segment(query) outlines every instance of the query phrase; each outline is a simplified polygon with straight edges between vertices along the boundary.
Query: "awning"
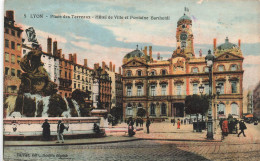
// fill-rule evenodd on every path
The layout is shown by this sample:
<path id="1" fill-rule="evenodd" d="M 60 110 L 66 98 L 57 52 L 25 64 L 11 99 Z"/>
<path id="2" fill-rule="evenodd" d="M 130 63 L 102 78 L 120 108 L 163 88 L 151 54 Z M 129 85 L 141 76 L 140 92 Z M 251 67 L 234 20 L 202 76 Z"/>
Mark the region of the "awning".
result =
<path id="1" fill-rule="evenodd" d="M 249 114 L 244 117 L 248 118 L 253 118 L 253 114 Z"/>

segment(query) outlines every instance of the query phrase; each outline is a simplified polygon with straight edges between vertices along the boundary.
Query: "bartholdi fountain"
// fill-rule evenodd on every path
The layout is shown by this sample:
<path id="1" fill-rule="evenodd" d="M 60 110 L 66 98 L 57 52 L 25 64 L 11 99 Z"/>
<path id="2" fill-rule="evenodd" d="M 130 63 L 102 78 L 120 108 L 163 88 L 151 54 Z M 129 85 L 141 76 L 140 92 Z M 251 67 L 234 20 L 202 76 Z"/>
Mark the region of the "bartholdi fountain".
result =
<path id="1" fill-rule="evenodd" d="M 50 124 L 51 128 L 51 135 L 56 135 L 56 131 L 57 125 L 58 120 L 62 120 L 70 128 L 64 135 L 71 135 L 94 134 L 93 127 L 94 123 L 100 125 L 101 117 L 87 117 L 83 115 L 85 109 L 83 104 L 77 101 L 77 98 L 74 99 L 70 98 L 62 98 L 61 95 L 57 94 L 57 85 L 51 81 L 47 72 L 43 66 L 41 59 L 42 54 L 41 50 L 32 50 L 26 55 L 22 58 L 20 64 L 21 68 L 24 72 L 21 76 L 21 82 L 18 94 L 17 96 L 9 96 L 4 103 L 7 108 L 7 118 L 4 119 L 4 136 L 6 140 L 9 136 L 24 137 L 29 136 L 30 138 L 33 136 L 40 136 L 42 133 L 42 128 L 41 126 L 46 118 Z"/>

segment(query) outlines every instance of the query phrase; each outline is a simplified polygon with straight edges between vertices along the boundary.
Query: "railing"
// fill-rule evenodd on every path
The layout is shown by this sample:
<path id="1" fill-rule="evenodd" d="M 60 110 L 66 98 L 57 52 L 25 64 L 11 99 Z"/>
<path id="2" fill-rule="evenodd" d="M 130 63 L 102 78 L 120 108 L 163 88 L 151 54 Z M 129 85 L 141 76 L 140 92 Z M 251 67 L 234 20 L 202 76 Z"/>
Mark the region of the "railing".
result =
<path id="1" fill-rule="evenodd" d="M 181 99 L 185 99 L 186 97 L 186 95 L 173 95 L 171 96 L 148 96 L 148 99 L 159 100 L 166 100 Z M 127 96 L 124 98 L 129 99 L 144 98 L 146 98 L 146 96 Z"/>

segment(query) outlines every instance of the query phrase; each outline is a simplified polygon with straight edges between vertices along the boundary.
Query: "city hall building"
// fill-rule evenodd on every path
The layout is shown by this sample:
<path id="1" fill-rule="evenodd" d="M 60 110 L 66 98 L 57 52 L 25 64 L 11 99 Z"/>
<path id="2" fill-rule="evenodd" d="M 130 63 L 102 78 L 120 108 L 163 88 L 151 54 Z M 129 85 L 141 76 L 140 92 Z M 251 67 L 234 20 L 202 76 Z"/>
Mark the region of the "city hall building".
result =
<path id="1" fill-rule="evenodd" d="M 204 86 L 204 90 L 203 94 L 209 94 L 209 70 L 206 64 L 205 59 L 200 52 L 200 57 L 196 57 L 194 51 L 194 37 L 192 31 L 192 21 L 190 17 L 184 14 L 177 22 L 176 36 L 177 44 L 176 50 L 174 50 L 171 57 L 167 60 L 162 60 L 158 57 L 155 61 L 152 56 L 152 46 L 146 47 L 142 50 L 137 49 L 125 55 L 122 66 L 123 72 L 123 114 L 125 119 L 131 117 L 136 118 L 138 109 L 143 107 L 146 111 L 146 115 L 155 120 L 157 119 L 162 120 L 171 117 L 186 117 L 185 112 L 185 98 L 187 95 L 200 94 L 199 90 L 199 86 Z M 222 45 L 217 46 L 217 40 L 213 39 L 213 51 L 211 52 L 215 57 L 213 68 L 213 75 L 212 79 L 213 94 L 216 94 L 216 85 L 222 86 L 221 87 L 220 95 L 213 100 L 213 118 L 221 118 L 226 117 L 230 114 L 237 118 L 242 116 L 243 91 L 242 87 L 243 81 L 243 56 L 240 47 L 240 40 L 238 40 L 238 45 L 229 42 L 227 37 Z"/>

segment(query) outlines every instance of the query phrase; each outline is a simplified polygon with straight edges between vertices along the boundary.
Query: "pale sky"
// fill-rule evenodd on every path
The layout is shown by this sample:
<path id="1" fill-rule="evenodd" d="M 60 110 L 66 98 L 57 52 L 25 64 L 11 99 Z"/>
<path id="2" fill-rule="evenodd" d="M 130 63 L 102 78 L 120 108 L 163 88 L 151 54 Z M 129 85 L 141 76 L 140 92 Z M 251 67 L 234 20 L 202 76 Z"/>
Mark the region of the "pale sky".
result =
<path id="1" fill-rule="evenodd" d="M 153 45 L 153 55 L 155 58 L 158 52 L 165 58 L 169 58 L 176 47 L 176 32 L 177 22 L 184 12 L 184 6 L 189 9 L 189 15 L 193 21 L 194 46 L 197 57 L 200 48 L 205 55 L 208 49 L 212 50 L 213 44 L 213 38 L 217 38 L 217 45 L 222 44 L 228 35 L 230 42 L 237 44 L 239 38 L 241 41 L 241 48 L 243 52 L 244 60 L 244 88 L 254 87 L 260 79 L 260 13 L 260 0 L 243 1 L 241 0 L 178 0 L 175 1 L 165 0 L 158 1 L 154 0 L 131 0 L 127 1 L 113 0 L 109 1 L 101 0 L 58 0 L 54 1 L 48 0 L 5 0 L 5 10 L 15 10 L 15 17 L 16 23 L 21 25 L 25 29 L 29 27 L 34 27 L 39 43 L 43 46 L 43 50 L 46 51 L 46 44 L 48 36 L 58 41 L 58 48 L 62 48 L 67 59 L 69 53 L 78 53 L 78 63 L 83 64 L 83 59 L 87 57 L 89 66 L 92 68 L 94 63 L 100 63 L 104 60 L 107 64 L 111 61 L 116 65 L 116 72 L 122 64 L 123 56 L 135 49 L 137 44 L 141 47 Z M 141 20 L 125 19 L 121 20 L 117 19 L 105 19 L 99 20 L 94 18 L 88 19 L 68 19 L 49 18 L 51 15 L 74 15 L 95 17 L 96 15 L 109 16 L 145 16 L 150 18 L 152 16 L 169 16 L 171 20 Z M 30 18 L 30 14 L 43 14 L 45 18 Z"/>

